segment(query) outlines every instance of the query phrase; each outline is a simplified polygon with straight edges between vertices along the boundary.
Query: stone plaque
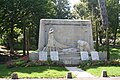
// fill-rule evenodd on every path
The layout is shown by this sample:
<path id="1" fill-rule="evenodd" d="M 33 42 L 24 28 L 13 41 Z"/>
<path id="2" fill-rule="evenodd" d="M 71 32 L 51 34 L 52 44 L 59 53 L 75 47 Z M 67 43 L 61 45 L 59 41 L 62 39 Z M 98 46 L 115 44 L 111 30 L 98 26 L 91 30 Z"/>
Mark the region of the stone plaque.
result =
<path id="1" fill-rule="evenodd" d="M 58 51 L 51 51 L 50 53 L 50 57 L 52 61 L 58 61 L 59 59 L 58 55 Z"/>
<path id="2" fill-rule="evenodd" d="M 39 60 L 43 61 L 47 61 L 47 52 L 42 51 L 40 52 L 39 53 Z"/>
<path id="3" fill-rule="evenodd" d="M 97 51 L 92 51 L 91 54 L 92 60 L 99 60 L 99 56 Z"/>
<path id="4" fill-rule="evenodd" d="M 89 60 L 89 56 L 87 51 L 82 51 L 80 52 L 81 56 L 81 60 Z"/>

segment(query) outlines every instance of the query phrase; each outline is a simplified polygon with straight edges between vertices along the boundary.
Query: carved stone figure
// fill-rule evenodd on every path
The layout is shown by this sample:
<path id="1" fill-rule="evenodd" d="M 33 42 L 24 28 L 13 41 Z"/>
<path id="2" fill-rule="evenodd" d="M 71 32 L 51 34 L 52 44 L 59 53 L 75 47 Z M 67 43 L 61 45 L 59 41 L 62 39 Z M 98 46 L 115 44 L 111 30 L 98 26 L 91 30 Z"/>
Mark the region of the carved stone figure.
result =
<path id="1" fill-rule="evenodd" d="M 68 46 L 60 43 L 55 39 L 54 34 L 54 29 L 52 28 L 51 27 L 48 33 L 48 43 L 44 49 L 43 47 L 43 50 L 48 49 L 48 48 L 52 50 L 53 51 L 57 50 L 58 49 L 62 49 L 62 47 L 63 47 L 67 48 Z"/>
<path id="2" fill-rule="evenodd" d="M 54 39 L 53 32 L 54 32 L 53 28 L 50 28 L 48 35 L 48 42 L 47 47 L 54 47 L 55 46 L 54 43 Z"/>
<path id="3" fill-rule="evenodd" d="M 61 50 L 63 52 L 72 52 L 73 53 L 79 51 L 75 48 L 70 48 Z"/>
<path id="4" fill-rule="evenodd" d="M 80 51 L 86 51 L 90 52 L 90 48 L 88 42 L 80 40 L 78 40 L 77 43 L 78 44 L 77 47 Z"/>

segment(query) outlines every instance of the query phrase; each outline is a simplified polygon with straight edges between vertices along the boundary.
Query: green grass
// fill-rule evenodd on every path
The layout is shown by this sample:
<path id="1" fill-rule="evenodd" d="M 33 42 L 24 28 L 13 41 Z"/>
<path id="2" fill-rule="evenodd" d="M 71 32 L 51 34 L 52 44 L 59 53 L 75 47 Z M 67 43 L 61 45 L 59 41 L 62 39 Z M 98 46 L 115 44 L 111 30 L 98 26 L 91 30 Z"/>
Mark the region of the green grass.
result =
<path id="1" fill-rule="evenodd" d="M 93 66 L 95 67 L 91 66 L 87 69 L 86 70 L 86 71 L 96 76 L 100 76 L 102 71 L 102 70 L 106 70 L 108 74 L 108 76 L 120 76 L 120 66 Z M 120 60 L 120 49 L 118 48 L 110 48 L 110 59 L 113 60 Z"/>
<path id="2" fill-rule="evenodd" d="M 99 67 L 95 66 L 97 67 L 92 67 L 86 70 L 88 72 L 96 76 L 100 76 L 102 71 L 102 70 L 106 70 L 109 77 L 110 76 L 120 76 L 120 67 L 116 66 L 101 66 Z"/>
<path id="3" fill-rule="evenodd" d="M 18 73 L 18 77 L 21 78 L 64 78 L 66 74 L 68 71 L 63 67 L 50 67 L 49 69 L 49 66 L 44 66 L 30 67 L 22 67 L 10 68 L 6 68 L 6 66 L 1 64 L 0 65 L 0 78 L 9 78 L 10 76 L 13 72 L 17 72 Z"/>
<path id="4" fill-rule="evenodd" d="M 120 59 L 120 48 L 111 48 L 110 51 L 110 59 L 114 60 L 115 59 Z"/>

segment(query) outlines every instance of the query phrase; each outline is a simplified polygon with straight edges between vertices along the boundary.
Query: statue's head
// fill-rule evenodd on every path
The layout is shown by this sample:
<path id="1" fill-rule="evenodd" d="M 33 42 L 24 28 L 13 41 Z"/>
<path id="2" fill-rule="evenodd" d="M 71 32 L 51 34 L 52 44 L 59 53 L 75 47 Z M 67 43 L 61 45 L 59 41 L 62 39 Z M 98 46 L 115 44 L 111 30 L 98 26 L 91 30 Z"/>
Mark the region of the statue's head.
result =
<path id="1" fill-rule="evenodd" d="M 54 32 L 53 28 L 50 28 L 49 33 L 50 34 Z"/>

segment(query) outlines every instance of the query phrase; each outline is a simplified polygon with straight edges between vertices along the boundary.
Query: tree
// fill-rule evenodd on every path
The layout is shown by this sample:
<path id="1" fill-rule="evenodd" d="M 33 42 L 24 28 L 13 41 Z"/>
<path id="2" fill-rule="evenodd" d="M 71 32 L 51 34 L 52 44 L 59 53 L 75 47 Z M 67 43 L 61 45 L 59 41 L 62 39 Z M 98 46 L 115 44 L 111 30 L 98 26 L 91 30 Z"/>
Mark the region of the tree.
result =
<path id="1" fill-rule="evenodd" d="M 68 0 L 54 0 L 55 7 L 54 7 L 56 11 L 56 18 L 61 19 L 66 19 L 71 18 L 70 6 Z"/>
<path id="2" fill-rule="evenodd" d="M 1 36 L 2 35 L 6 41 L 7 42 L 9 43 L 10 51 L 12 53 L 14 53 L 14 46 L 15 42 L 19 35 L 23 34 L 23 32 L 30 29 L 32 34 L 28 35 L 30 36 L 34 36 L 32 40 L 35 40 L 36 37 L 38 37 L 38 32 L 37 32 L 39 29 L 39 20 L 42 18 L 50 18 L 55 16 L 54 11 L 55 13 L 54 6 L 51 0 L 0 0 L 0 13 L 1 11 L 0 18 L 0 31 L 2 32 Z M 17 29 L 21 30 L 16 37 L 16 34 L 15 29 Z M 24 33 L 24 38 L 23 43 L 24 41 L 24 46 L 26 45 L 25 42 L 25 35 Z M 23 48 L 24 52 L 26 51 L 25 47 Z M 35 44 L 32 41 L 29 43 Z M 36 42 L 39 40 L 35 41 Z M 29 40 L 28 38 L 27 40 Z M 25 53 L 24 54 L 25 56 Z"/>
<path id="3" fill-rule="evenodd" d="M 81 2 L 83 1 L 79 2 L 78 4 L 75 4 L 73 8 L 74 8 L 73 13 L 72 11 L 73 17 L 73 18 L 78 19 L 78 18 L 83 19 L 87 19 L 90 15 L 89 16 L 90 12 L 88 8 L 88 5 L 87 4 L 89 3 L 85 2 Z"/>
<path id="4" fill-rule="evenodd" d="M 108 14 L 109 22 L 110 30 L 111 34 L 114 34 L 112 35 L 111 36 L 112 40 L 113 38 L 113 46 L 116 47 L 116 40 L 117 36 L 116 38 L 117 32 L 117 31 L 119 28 L 119 12 L 120 14 L 119 10 L 120 12 L 119 4 L 119 0 L 107 0 L 106 3 L 107 1 L 107 6 Z"/>

